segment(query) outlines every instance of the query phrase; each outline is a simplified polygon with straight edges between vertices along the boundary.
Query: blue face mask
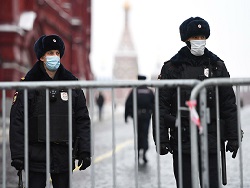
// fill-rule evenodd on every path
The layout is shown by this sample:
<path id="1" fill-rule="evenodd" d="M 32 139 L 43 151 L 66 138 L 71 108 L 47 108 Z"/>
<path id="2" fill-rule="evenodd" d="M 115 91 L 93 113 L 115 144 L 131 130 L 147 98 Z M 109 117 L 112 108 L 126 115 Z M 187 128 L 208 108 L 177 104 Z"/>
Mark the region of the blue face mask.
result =
<path id="1" fill-rule="evenodd" d="M 56 56 L 47 56 L 46 59 L 46 65 L 47 69 L 51 71 L 55 71 L 59 68 L 60 64 L 60 57 Z"/>

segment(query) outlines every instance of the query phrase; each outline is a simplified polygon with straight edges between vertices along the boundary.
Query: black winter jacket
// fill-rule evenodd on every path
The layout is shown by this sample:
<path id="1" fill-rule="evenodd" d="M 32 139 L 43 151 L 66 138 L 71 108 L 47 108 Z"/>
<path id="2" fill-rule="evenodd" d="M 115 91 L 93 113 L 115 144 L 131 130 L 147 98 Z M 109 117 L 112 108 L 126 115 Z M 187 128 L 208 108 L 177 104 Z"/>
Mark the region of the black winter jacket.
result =
<path id="1" fill-rule="evenodd" d="M 151 116 L 153 111 L 154 103 L 154 95 L 153 91 L 149 88 L 145 86 L 139 86 L 137 89 L 137 128 L 138 152 L 141 148 L 145 151 L 149 148 L 148 142 L 148 134 Z M 134 102 L 133 96 L 133 92 L 132 90 L 129 94 L 125 104 L 125 122 L 129 116 L 130 117 L 133 118 L 133 100 Z"/>
<path id="2" fill-rule="evenodd" d="M 80 89 L 72 89 L 72 108 L 74 112 L 74 120 L 76 131 L 76 137 L 80 137 L 78 148 L 79 153 L 85 152 L 90 154 L 90 144 L 91 140 L 90 129 L 91 124 L 88 110 L 86 104 L 86 100 L 83 91 Z M 10 116 L 10 142 L 11 158 L 13 159 L 24 158 L 24 106 L 23 91 L 16 91 L 16 98 L 12 105 Z M 41 61 L 38 61 L 28 73 L 23 81 L 41 81 L 78 80 L 74 75 L 64 68 L 62 63 L 56 73 L 54 79 L 51 79 L 46 72 Z M 68 153 L 68 143 L 67 142 L 63 143 L 51 143 L 50 147 L 51 173 L 57 173 L 64 172 L 68 171 L 69 166 Z M 32 143 L 29 136 L 29 169 L 32 171 L 42 172 L 46 172 L 46 143 L 32 140 Z M 36 91 L 31 89 L 28 93 L 28 116 L 29 120 L 33 115 L 34 111 L 34 107 L 37 99 Z M 37 133 L 30 133 L 28 134 L 33 135 Z M 32 126 L 30 123 L 28 126 Z"/>
<path id="3" fill-rule="evenodd" d="M 154 105 L 154 94 L 152 90 L 145 86 L 139 86 L 137 89 L 137 104 L 138 116 L 142 116 L 145 115 L 151 117 Z M 133 118 L 133 91 L 131 91 L 128 96 L 125 103 L 125 121 L 129 116 Z M 144 113 L 140 113 L 141 109 L 142 110 L 146 111 Z"/>
<path id="4" fill-rule="evenodd" d="M 169 61 L 165 62 L 161 70 L 161 74 L 159 75 L 159 79 L 195 79 L 202 80 L 215 77 L 230 77 L 225 65 L 221 59 L 211 52 L 206 49 L 203 56 L 195 56 L 191 54 L 189 49 L 185 46 L 173 57 Z M 177 128 L 175 127 L 175 123 L 177 111 L 177 92 L 176 88 L 163 87 L 159 89 L 159 99 L 160 121 L 160 142 L 165 143 L 170 141 L 174 150 L 178 150 Z M 223 139 L 232 140 L 237 139 L 237 110 L 235 96 L 232 87 L 227 87 L 219 87 L 220 108 L 221 128 L 223 134 Z M 216 127 L 215 92 L 214 88 L 207 88 L 207 103 L 210 110 L 211 121 L 208 125 L 208 143 L 210 151 L 216 151 Z M 183 152 L 189 153 L 190 151 L 189 112 L 182 112 L 181 122 L 182 126 L 182 144 Z M 186 106 L 185 101 L 189 100 L 192 88 L 181 88 L 181 106 Z M 155 127 L 153 127 L 154 133 L 154 139 L 155 137 Z"/>

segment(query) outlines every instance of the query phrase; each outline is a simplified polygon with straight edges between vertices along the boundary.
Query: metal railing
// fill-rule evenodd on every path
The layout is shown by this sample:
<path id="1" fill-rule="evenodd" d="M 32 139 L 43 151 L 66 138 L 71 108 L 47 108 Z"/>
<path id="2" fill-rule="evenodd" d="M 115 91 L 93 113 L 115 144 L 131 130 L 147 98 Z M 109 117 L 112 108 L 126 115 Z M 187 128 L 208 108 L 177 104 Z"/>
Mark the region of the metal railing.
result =
<path id="1" fill-rule="evenodd" d="M 193 101 L 194 103 L 198 103 L 197 98 L 200 94 L 200 102 L 199 100 L 200 108 L 200 118 L 201 126 L 203 131 L 200 134 L 200 139 L 202 143 L 201 146 L 203 171 L 202 172 L 202 181 L 203 187 L 209 187 L 209 183 L 208 158 L 207 139 L 208 141 L 207 126 L 208 122 L 207 111 L 207 99 L 206 95 L 207 95 L 206 87 L 214 86 L 216 91 L 216 106 L 217 140 L 217 151 L 218 169 L 222 169 L 221 163 L 221 159 L 220 154 L 221 148 L 220 139 L 221 141 L 220 124 L 219 93 L 219 86 L 227 86 L 231 87 L 235 86 L 237 110 L 237 116 L 238 124 L 237 128 L 238 132 L 239 154 L 239 167 L 240 171 L 239 175 L 240 183 L 240 188 L 243 188 L 243 168 L 242 145 L 241 141 L 242 137 L 241 127 L 240 104 L 240 86 L 250 85 L 250 78 L 236 78 L 232 79 L 226 78 L 211 78 L 213 79 L 208 79 L 200 83 L 193 88 L 190 98 L 190 101 Z M 197 136 L 196 126 L 194 122 L 190 120 L 191 130 L 191 152 L 192 174 L 192 178 L 193 188 L 199 188 L 198 175 L 198 157 L 196 154 L 198 153 Z M 222 170 L 219 170 L 220 173 L 218 173 L 219 187 L 222 188 Z"/>
<path id="2" fill-rule="evenodd" d="M 155 88 L 155 111 L 156 139 L 158 152 L 159 150 L 160 141 L 159 124 L 159 88 L 164 86 L 177 89 L 178 110 L 177 115 L 177 126 L 181 126 L 181 122 L 180 115 L 181 111 L 189 111 L 188 107 L 184 106 L 180 106 L 180 97 L 181 87 L 192 87 L 196 86 L 192 91 L 190 100 L 196 100 L 197 97 L 200 91 L 202 91 L 200 95 L 204 95 L 206 91 L 202 88 L 212 84 L 216 86 L 223 85 L 250 85 L 250 79 L 209 79 L 201 83 L 199 80 L 167 80 L 145 81 L 68 81 L 44 82 L 0 82 L 0 88 L 2 91 L 2 119 L 3 121 L 2 125 L 3 133 L 7 131 L 6 130 L 6 90 L 20 89 L 24 91 L 24 100 L 26 105 L 24 107 L 25 116 L 24 117 L 25 135 L 28 135 L 28 101 L 28 90 L 33 89 L 46 89 L 46 101 L 47 117 L 49 117 L 49 105 L 48 96 L 50 88 L 67 88 L 69 95 L 69 143 L 69 161 L 70 169 L 72 169 L 72 165 L 71 161 L 72 157 L 72 129 L 70 120 L 72 117 L 72 89 L 79 88 L 88 89 L 89 95 L 89 108 L 90 116 L 93 117 L 94 111 L 94 89 L 101 88 L 110 88 L 112 91 L 112 145 L 113 187 L 117 187 L 116 178 L 116 153 L 114 152 L 116 147 L 115 138 L 115 120 L 114 111 L 115 105 L 114 100 L 115 98 L 114 89 L 123 88 L 132 88 L 134 100 L 133 102 L 134 114 L 134 137 L 135 149 L 134 147 L 135 155 L 135 187 L 138 188 L 138 176 L 137 125 L 137 120 L 136 122 L 137 114 L 137 101 L 136 88 L 144 85 L 150 87 Z M 198 160 L 196 142 L 197 135 L 194 134 L 196 125 L 191 121 L 191 137 L 192 147 L 192 173 L 194 188 L 199 187 L 197 180 L 198 174 Z M 50 159 L 49 129 L 49 121 L 46 117 L 46 130 L 48 130 L 46 137 L 46 147 L 47 153 L 46 158 L 47 162 L 46 167 L 47 183 L 46 183 L 49 188 L 49 163 Z M 2 170 L 3 174 L 2 179 L 2 187 L 6 188 L 6 136 L 3 134 L 3 153 Z M 157 183 L 158 187 L 161 187 L 161 178 L 160 174 L 161 168 L 159 155 L 156 153 L 157 163 Z M 184 188 L 181 181 L 183 175 L 181 162 L 182 158 L 181 152 L 178 152 L 179 172 L 179 182 L 180 188 Z M 25 136 L 25 169 L 28 169 L 28 136 Z M 95 138 L 94 125 L 92 122 L 91 131 L 91 151 L 94 152 Z M 95 164 L 92 162 L 91 169 L 91 187 L 95 187 Z M 181 129 L 178 129 L 178 147 L 181 151 Z M 25 172 L 25 187 L 28 187 L 28 174 Z M 70 183 L 70 187 L 72 187 L 72 173 L 69 173 Z M 206 177 L 207 175 L 205 170 L 204 177 L 204 185 L 207 185 Z M 241 148 L 240 152 L 241 168 L 242 166 L 242 159 Z M 204 126 L 204 122 L 202 118 L 206 117 L 201 117 L 202 126 Z M 239 97 L 237 97 L 237 102 L 239 105 Z M 95 155 L 93 155 L 92 160 L 95 160 Z M 237 95 L 239 90 L 237 86 Z M 241 183 L 241 187 L 243 187 L 243 183 Z M 243 177 L 241 172 L 240 177 Z"/>

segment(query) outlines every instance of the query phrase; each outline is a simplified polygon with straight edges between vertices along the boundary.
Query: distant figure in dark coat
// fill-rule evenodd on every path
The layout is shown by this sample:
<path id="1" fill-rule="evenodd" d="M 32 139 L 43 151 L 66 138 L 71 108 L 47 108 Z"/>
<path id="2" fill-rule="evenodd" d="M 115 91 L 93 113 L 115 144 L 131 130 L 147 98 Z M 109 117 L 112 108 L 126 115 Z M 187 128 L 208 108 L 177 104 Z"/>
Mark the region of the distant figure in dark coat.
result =
<path id="1" fill-rule="evenodd" d="M 103 95 L 102 92 L 99 92 L 99 94 L 96 99 L 96 104 L 98 105 L 99 115 L 99 121 L 103 120 L 102 119 L 102 112 L 104 101 L 105 100 Z"/>
<path id="2" fill-rule="evenodd" d="M 137 88 L 137 109 L 138 121 L 137 123 L 138 127 L 137 131 L 138 135 L 138 160 L 140 160 L 140 150 L 143 150 L 143 159 L 144 163 L 147 163 L 146 153 L 149 147 L 148 144 L 148 133 L 151 116 L 153 111 L 154 103 L 154 94 L 152 90 L 145 86 L 141 86 Z M 133 119 L 133 92 L 131 91 L 126 101 L 125 106 L 125 121 L 127 124 L 127 119 L 129 116 Z M 147 78 L 144 76 L 138 75 L 138 80 L 144 80 Z"/>

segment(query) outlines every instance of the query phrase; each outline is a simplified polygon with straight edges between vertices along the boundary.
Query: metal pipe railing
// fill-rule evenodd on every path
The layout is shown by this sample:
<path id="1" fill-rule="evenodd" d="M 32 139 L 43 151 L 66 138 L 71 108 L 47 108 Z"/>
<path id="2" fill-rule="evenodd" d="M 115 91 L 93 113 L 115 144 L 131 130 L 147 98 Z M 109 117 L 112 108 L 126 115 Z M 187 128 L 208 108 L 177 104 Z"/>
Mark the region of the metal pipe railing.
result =
<path id="1" fill-rule="evenodd" d="M 28 130 L 28 89 L 24 89 L 24 135 L 26 135 L 24 139 L 25 139 L 25 158 L 24 162 L 26 175 L 25 178 L 25 187 L 29 187 L 29 181 L 28 183 L 29 177 L 29 165 L 28 154 L 29 149 L 28 142 L 29 144 L 29 139 L 27 135 L 29 135 Z"/>
<path id="2" fill-rule="evenodd" d="M 139 184 L 138 186 L 138 125 L 137 108 L 137 91 L 136 87 L 133 87 L 133 114 L 134 130 L 134 143 L 135 159 L 135 187 L 138 188 Z"/>
<path id="3" fill-rule="evenodd" d="M 115 98 L 114 94 L 114 90 L 112 87 L 112 152 L 113 150 L 112 155 L 112 157 L 113 161 L 112 159 L 113 175 L 113 188 L 116 188 L 117 183 L 116 170 L 116 137 L 115 132 L 116 134 L 115 130 L 116 132 L 115 125 L 115 117 L 114 119 L 115 115 L 114 113 L 115 109 L 115 102 L 114 98 Z"/>
<path id="4" fill-rule="evenodd" d="M 198 80 L 168 80 L 146 81 L 146 82 L 127 80 L 129 81 L 107 81 L 103 82 L 97 81 L 73 81 L 37 82 L 29 82 L 27 85 L 27 82 L 0 82 L 0 89 L 8 90 L 13 89 L 17 89 L 24 90 L 24 117 L 25 135 L 28 135 L 28 89 L 46 89 L 46 156 L 46 186 L 50 188 L 50 143 L 50 135 L 49 104 L 49 89 L 52 88 L 62 88 L 60 87 L 68 88 L 69 96 L 69 130 L 69 162 L 72 157 L 72 153 L 70 151 L 72 151 L 72 126 L 71 128 L 72 122 L 71 120 L 72 116 L 72 88 L 88 88 L 90 93 L 90 116 L 93 117 L 93 111 L 94 107 L 93 102 L 93 89 L 101 87 L 102 88 L 112 88 L 112 92 L 114 88 L 126 88 L 131 87 L 135 89 L 133 89 L 134 103 L 134 132 L 135 154 L 135 186 L 138 187 L 138 152 L 137 133 L 138 129 L 137 120 L 137 100 L 136 91 L 137 87 L 144 85 L 151 87 L 155 87 L 157 92 L 159 88 L 165 86 L 169 87 L 186 86 L 192 87 L 198 83 Z M 112 114 L 113 128 L 112 132 L 113 156 L 113 187 L 116 187 L 116 175 L 115 148 L 116 147 L 115 140 L 115 136 L 114 111 Z M 25 186 L 28 187 L 28 170 L 29 166 L 28 155 L 28 136 L 25 136 L 25 173 L 26 171 L 25 180 Z M 94 162 L 94 154 L 95 136 L 94 129 L 92 126 L 91 131 L 91 149 L 93 160 Z M 92 162 L 91 169 L 91 187 L 95 187 L 95 166 Z M 159 157 L 157 154 L 158 172 L 158 187 L 162 186 L 161 185 L 160 174 L 160 162 Z M 72 175 L 73 174 L 69 173 L 69 180 L 70 188 L 72 185 Z M 159 137 L 159 122 L 157 122 L 157 134 Z M 158 108 L 156 108 L 156 113 L 159 116 Z M 72 169 L 72 163 L 69 163 L 70 169 Z M 158 93 L 155 101 L 159 100 Z M 5 103 L 3 99 L 3 105 L 5 110 Z M 6 186 L 3 180 L 3 187 L 5 188 Z M 6 165 L 2 167 L 6 169 Z M 6 154 L 5 150 L 2 151 Z M 115 104 L 113 103 L 113 109 Z"/>
<path id="5" fill-rule="evenodd" d="M 52 82 L 50 81 L 28 82 L 0 82 L 0 89 L 7 89 L 5 90 L 14 89 L 23 89 L 27 88 L 30 89 L 55 88 L 59 88 L 63 87 L 70 88 L 119 88 L 126 88 L 137 87 L 145 85 L 149 87 L 161 87 L 165 86 L 169 87 L 186 86 L 192 87 L 200 82 L 199 80 L 187 80 L 182 79 L 178 80 L 165 80 L 147 81 L 143 82 L 143 81 L 128 80 L 106 81 L 56 81 Z"/>
<path id="6" fill-rule="evenodd" d="M 159 107 L 158 109 L 159 105 L 159 88 L 156 88 L 155 91 L 155 107 L 154 105 L 155 111 L 155 117 L 156 133 L 156 147 L 157 151 L 160 151 L 160 137 L 159 120 Z M 160 158 L 158 154 L 159 153 L 156 153 L 157 163 L 157 178 L 158 188 L 162 187 L 161 186 L 161 173 L 160 162 Z"/>
<path id="7" fill-rule="evenodd" d="M 238 104 L 237 108 L 238 132 L 239 152 L 239 158 L 240 180 L 240 187 L 243 188 L 243 169 L 242 154 L 241 139 L 242 135 L 241 131 L 240 112 L 240 108 L 239 106 L 240 102 L 239 91 L 240 93 L 238 86 L 249 85 L 250 83 L 250 78 L 233 78 L 235 79 L 229 78 L 210 78 L 212 79 L 207 79 L 202 82 L 201 82 L 194 87 L 191 93 L 190 100 L 191 101 L 196 101 L 197 98 L 203 89 L 209 86 L 215 86 L 216 88 L 216 103 L 217 125 L 217 147 L 218 169 L 220 169 L 220 163 L 218 162 L 221 162 L 219 155 L 220 149 L 221 149 L 220 144 L 220 124 L 219 105 L 219 101 L 218 86 L 230 86 L 232 87 L 233 85 L 237 87 L 236 90 L 237 104 Z M 196 175 L 198 163 L 198 159 L 196 157 L 195 152 L 197 152 L 197 143 L 196 138 L 192 138 L 191 140 L 192 160 L 192 170 Z M 196 126 L 192 121 L 191 124 L 191 136 L 195 136 L 197 134 L 196 131 Z M 198 187 L 198 180 L 197 182 L 194 176 L 193 177 L 193 187 Z M 219 185 L 221 188 L 221 183 L 220 176 L 221 178 L 221 173 L 219 173 Z M 204 122 L 206 123 L 201 126 L 203 126 L 208 123 Z M 204 101 L 206 99 L 203 99 L 203 103 Z M 207 161 L 203 161 L 204 163 Z"/>
<path id="8" fill-rule="evenodd" d="M 182 110 L 187 110 L 188 108 L 180 106 L 180 88 L 184 86 L 187 87 L 194 87 L 191 94 L 191 100 L 196 98 L 203 88 L 209 85 L 246 85 L 250 84 L 250 79 L 229 79 L 224 78 L 220 79 L 209 79 L 202 82 L 195 80 L 173 80 L 141 81 L 134 81 L 130 80 L 126 81 L 69 81 L 43 82 L 21 82 L 0 82 L 0 89 L 4 90 L 15 89 L 24 89 L 25 105 L 24 107 L 25 111 L 25 134 L 28 134 L 28 94 L 28 89 L 46 89 L 46 109 L 47 115 L 46 122 L 47 132 L 49 136 L 49 112 L 48 89 L 51 88 L 62 88 L 60 87 L 68 88 L 69 96 L 69 119 L 72 117 L 70 106 L 72 109 L 72 98 L 71 90 L 75 88 L 88 88 L 90 93 L 90 116 L 93 117 L 93 111 L 94 107 L 93 102 L 93 89 L 98 88 L 111 88 L 113 93 L 113 88 L 133 88 L 134 104 L 133 103 L 134 111 L 134 132 L 135 154 L 135 187 L 139 187 L 138 178 L 138 159 L 137 126 L 137 98 L 136 91 L 137 87 L 144 85 L 151 87 L 156 88 L 155 93 L 155 109 L 156 117 L 159 117 L 158 107 L 159 103 L 158 89 L 165 86 L 171 88 L 177 88 L 178 92 L 178 103 L 177 124 L 179 127 L 179 147 L 181 150 L 181 124 L 180 115 Z M 116 146 L 115 139 L 115 121 L 113 109 L 115 104 L 112 103 L 112 138 L 113 158 L 112 162 L 113 168 L 113 187 L 116 187 L 116 163 L 115 150 Z M 193 149 L 191 149 L 193 153 L 198 153 L 198 148 L 197 143 L 193 143 L 198 138 L 196 133 L 196 127 L 192 122 L 191 129 L 191 140 Z M 198 158 L 196 155 L 192 160 L 192 167 L 194 170 L 192 173 L 193 180 L 198 188 Z M 47 154 L 47 170 L 46 168 L 47 179 L 49 181 L 49 166 L 50 156 L 49 141 L 50 137 L 46 136 Z M 92 138 L 91 143 L 91 148 L 93 159 L 94 160 L 95 133 L 93 127 L 91 127 L 91 134 Z M 28 138 L 25 137 L 25 169 L 28 169 Z M 92 187 L 95 187 L 95 170 L 94 163 L 91 164 L 91 179 Z M 161 186 L 160 171 L 160 162 L 159 155 L 157 155 L 158 188 Z M 180 182 L 182 178 L 182 156 L 179 154 L 179 175 Z M 159 121 L 156 120 L 156 129 L 157 141 L 159 144 Z M 71 144 L 69 142 L 69 150 L 72 151 L 72 136 L 70 133 L 73 130 L 69 128 L 69 139 Z M 240 167 L 242 167 L 242 153 L 240 147 Z M 27 172 L 25 178 L 26 187 L 28 187 L 28 174 Z M 206 114 L 204 115 L 204 119 L 201 124 L 207 123 Z M 70 172 L 70 188 L 72 185 L 72 176 Z M 72 153 L 70 152 L 69 153 L 70 160 L 72 157 Z M 243 171 L 239 176 L 242 180 Z M 206 111 L 205 106 L 203 106 L 204 114 Z M 6 186 L 3 180 L 3 187 L 7 187 Z M 51 182 L 47 181 L 47 187 Z M 5 105 L 3 99 L 3 107 Z M 73 122 L 69 121 L 69 125 Z M 203 167 L 207 168 L 207 164 Z M 207 185 L 206 181 L 202 181 Z M 180 186 L 183 186 L 181 181 Z M 159 150 L 159 145 L 157 145 L 157 146 Z M 114 99 L 112 95 L 113 102 Z M 206 148 L 206 143 L 204 147 Z M 205 159 L 205 161 L 209 159 Z"/>
<path id="9" fill-rule="evenodd" d="M 2 146 L 3 154 L 6 153 L 6 91 L 7 90 L 3 89 L 2 94 L 2 116 L 3 126 L 2 139 L 3 137 Z M 2 179 L 3 187 L 6 187 L 6 155 L 2 155 L 2 165 L 3 163 L 2 170 Z"/>

